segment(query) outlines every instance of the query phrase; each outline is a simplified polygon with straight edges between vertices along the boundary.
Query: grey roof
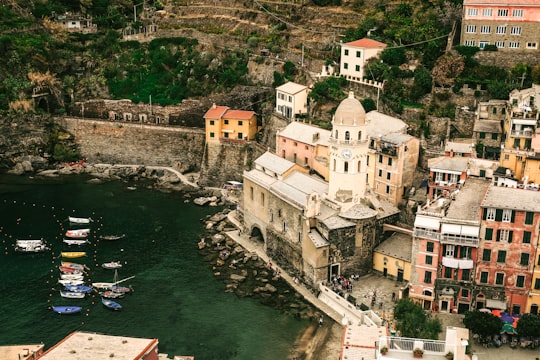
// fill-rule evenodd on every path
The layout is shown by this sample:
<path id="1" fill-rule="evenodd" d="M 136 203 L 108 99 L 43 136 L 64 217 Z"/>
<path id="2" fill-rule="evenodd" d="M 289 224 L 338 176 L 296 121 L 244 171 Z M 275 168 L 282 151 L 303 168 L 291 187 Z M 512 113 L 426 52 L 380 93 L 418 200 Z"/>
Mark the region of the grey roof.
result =
<path id="1" fill-rule="evenodd" d="M 287 125 L 283 130 L 279 132 L 279 136 L 281 136 L 300 142 L 307 144 L 314 145 L 323 145 L 328 146 L 329 142 L 328 142 L 330 135 L 330 131 L 319 127 L 295 121 Z"/>
<path id="2" fill-rule="evenodd" d="M 319 219 L 327 228 L 331 230 L 350 227 L 355 226 L 355 223 L 349 221 L 339 216 L 335 215 L 334 215 L 324 219 Z"/>
<path id="3" fill-rule="evenodd" d="M 366 205 L 361 204 L 357 204 L 352 207 L 346 211 L 339 214 L 339 216 L 340 216 L 347 219 L 357 220 L 366 219 L 374 217 L 378 215 L 377 211 L 376 211 L 372 209 Z"/>
<path id="4" fill-rule="evenodd" d="M 308 237 L 312 242 L 316 248 L 319 248 L 324 247 L 329 245 L 329 242 L 315 229 L 311 229 L 308 234 Z"/>
<path id="5" fill-rule="evenodd" d="M 439 158 L 428 159 L 428 167 L 431 169 L 435 169 L 452 171 L 465 172 L 468 168 L 468 163 L 469 159 L 465 157 L 437 157 Z"/>
<path id="6" fill-rule="evenodd" d="M 374 251 L 395 258 L 410 262 L 412 258 L 412 235 L 395 232 L 388 238 L 375 248 Z"/>
<path id="7" fill-rule="evenodd" d="M 390 202 L 384 199 L 378 199 L 372 194 L 367 195 L 367 200 L 369 200 L 377 212 L 379 219 L 394 215 L 401 211 Z"/>
<path id="8" fill-rule="evenodd" d="M 472 153 L 473 149 L 473 144 L 474 140 L 470 138 L 468 142 L 455 142 L 449 141 L 445 146 L 445 151 L 451 151 L 459 153 Z"/>
<path id="9" fill-rule="evenodd" d="M 273 177 L 259 170 L 254 169 L 248 172 L 244 172 L 243 177 L 255 183 L 268 189 L 274 182 L 278 181 L 276 177 Z"/>
<path id="10" fill-rule="evenodd" d="M 278 176 L 281 175 L 295 165 L 294 163 L 280 157 L 269 152 L 268 151 L 255 160 L 255 164 L 271 171 L 277 174 Z"/>
<path id="11" fill-rule="evenodd" d="M 273 183 L 270 188 L 273 193 L 290 202 L 294 203 L 298 206 L 305 208 L 308 196 L 314 192 L 321 194 L 327 192 L 328 186 L 326 183 L 312 176 L 310 176 L 300 172 L 294 172 L 283 180 L 279 180 Z"/>
<path id="12" fill-rule="evenodd" d="M 308 87 L 304 85 L 299 84 L 292 82 L 288 82 L 276 88 L 277 91 L 280 91 L 288 94 L 292 94 L 293 95 L 302 91 L 308 89 Z"/>
<path id="13" fill-rule="evenodd" d="M 393 133 L 406 133 L 408 126 L 405 122 L 397 118 L 387 115 L 381 113 L 375 110 L 366 113 L 366 118 L 368 122 L 368 135 L 372 137 L 379 137 L 377 136 Z"/>
<path id="14" fill-rule="evenodd" d="M 391 133 L 383 135 L 381 138 L 382 141 L 390 143 L 396 145 L 400 145 L 409 141 L 414 138 L 414 137 L 408 134 L 397 132 L 395 133 Z"/>
<path id="15" fill-rule="evenodd" d="M 470 220 L 472 221 L 479 220 L 480 209 L 480 205 L 488 188 L 490 185 L 490 180 L 468 177 L 464 184 L 455 197 L 455 200 L 451 202 L 446 214 L 446 218 L 460 220 Z"/>
<path id="16" fill-rule="evenodd" d="M 502 133 L 502 130 L 500 121 L 496 120 L 476 120 L 474 124 L 473 132 L 498 133 Z"/>
<path id="17" fill-rule="evenodd" d="M 540 212 L 540 191 L 522 189 L 505 187 L 498 187 L 491 184 L 481 206 L 485 207 L 507 209 L 536 212 Z"/>

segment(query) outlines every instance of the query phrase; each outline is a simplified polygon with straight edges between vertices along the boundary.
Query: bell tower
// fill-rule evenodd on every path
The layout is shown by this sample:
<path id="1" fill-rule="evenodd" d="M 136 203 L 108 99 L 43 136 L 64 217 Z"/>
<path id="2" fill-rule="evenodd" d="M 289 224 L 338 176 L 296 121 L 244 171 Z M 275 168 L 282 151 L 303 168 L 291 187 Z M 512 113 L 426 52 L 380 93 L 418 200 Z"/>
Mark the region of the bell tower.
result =
<path id="1" fill-rule="evenodd" d="M 343 212 L 357 204 L 365 197 L 367 181 L 366 175 L 367 171 L 368 137 L 367 131 L 366 114 L 362 105 L 355 97 L 351 90 L 348 97 L 340 103 L 332 119 L 332 131 L 330 139 L 330 150 L 329 179 L 328 198 L 340 204 Z"/>

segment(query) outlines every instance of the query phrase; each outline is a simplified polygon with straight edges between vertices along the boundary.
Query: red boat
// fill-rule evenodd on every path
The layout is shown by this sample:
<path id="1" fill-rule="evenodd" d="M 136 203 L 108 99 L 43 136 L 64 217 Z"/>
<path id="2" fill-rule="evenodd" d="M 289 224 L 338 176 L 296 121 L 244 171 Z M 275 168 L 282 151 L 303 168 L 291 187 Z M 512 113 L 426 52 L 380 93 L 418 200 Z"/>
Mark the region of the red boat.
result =
<path id="1" fill-rule="evenodd" d="M 72 238 L 81 239 L 85 238 L 89 235 L 90 231 L 90 229 L 74 229 L 72 230 L 67 230 L 65 236 Z"/>

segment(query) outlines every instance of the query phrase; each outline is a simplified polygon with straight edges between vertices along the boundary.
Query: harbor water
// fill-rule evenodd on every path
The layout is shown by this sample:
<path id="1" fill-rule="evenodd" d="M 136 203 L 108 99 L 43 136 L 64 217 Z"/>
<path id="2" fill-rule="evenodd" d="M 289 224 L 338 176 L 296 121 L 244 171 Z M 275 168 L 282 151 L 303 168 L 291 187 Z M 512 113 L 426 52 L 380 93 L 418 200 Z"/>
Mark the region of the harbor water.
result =
<path id="1" fill-rule="evenodd" d="M 105 334 L 159 339 L 159 352 L 174 355 L 193 355 L 195 359 L 244 360 L 281 360 L 286 358 L 297 337 L 308 325 L 250 298 L 240 298 L 224 291 L 224 284 L 215 278 L 211 268 L 198 253 L 197 242 L 205 231 L 200 219 L 218 210 L 186 203 L 183 194 L 175 192 L 166 193 L 135 183 L 116 181 L 99 184 L 88 183 L 84 177 L 35 178 L 0 175 L 0 238 L 3 251 L 0 257 L 0 290 L 2 295 L 0 305 L 0 345 L 44 343 L 46 349 L 74 331 L 96 332 Z M 73 261 L 89 266 L 86 282 L 113 282 L 114 272 L 100 267 L 103 262 L 122 261 L 123 267 L 117 271 L 120 279 L 135 277 L 120 285 L 133 287 L 133 293 L 117 300 L 123 307 L 121 311 L 114 312 L 104 307 L 95 292 L 83 299 L 65 299 L 60 296 L 59 273 L 60 261 Z M 65 231 L 74 228 L 67 220 L 68 216 L 92 217 L 90 244 L 80 247 L 63 244 Z M 37 254 L 14 253 L 16 239 L 37 239 L 44 238 L 52 250 Z M 51 305 L 83 306 L 80 315 L 61 315 L 53 313 Z M 61 251 L 85 251 L 87 256 L 75 259 L 61 259 Z M 115 241 L 105 241 L 99 236 L 126 234 L 125 238 Z"/>

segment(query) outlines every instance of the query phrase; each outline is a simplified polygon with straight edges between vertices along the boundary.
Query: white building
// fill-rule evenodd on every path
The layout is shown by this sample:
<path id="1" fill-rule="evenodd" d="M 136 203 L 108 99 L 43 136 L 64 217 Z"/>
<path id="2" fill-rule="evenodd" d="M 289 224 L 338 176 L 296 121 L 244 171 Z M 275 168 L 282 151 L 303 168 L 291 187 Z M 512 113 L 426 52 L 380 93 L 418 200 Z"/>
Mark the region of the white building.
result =
<path id="1" fill-rule="evenodd" d="M 279 113 L 283 116 L 290 119 L 294 119 L 296 115 L 307 114 L 308 110 L 308 98 L 309 88 L 306 86 L 292 82 L 288 82 L 276 88 L 276 104 L 275 111 Z"/>
<path id="2" fill-rule="evenodd" d="M 377 56 L 385 49 L 387 45 L 378 41 L 366 38 L 343 44 L 342 43 L 341 50 L 340 74 L 350 80 L 359 80 L 363 79 L 365 72 L 365 66 L 367 61 L 372 58 Z"/>

